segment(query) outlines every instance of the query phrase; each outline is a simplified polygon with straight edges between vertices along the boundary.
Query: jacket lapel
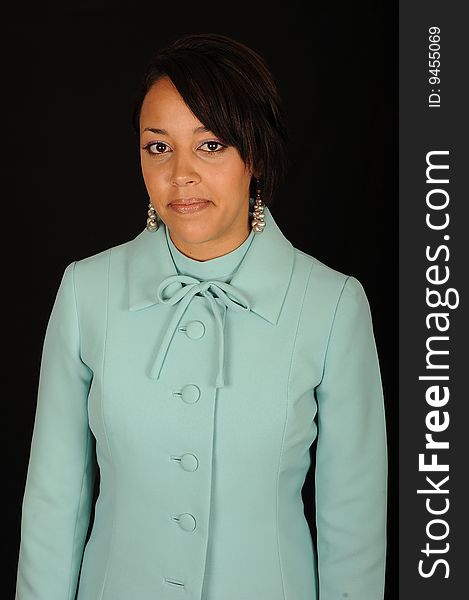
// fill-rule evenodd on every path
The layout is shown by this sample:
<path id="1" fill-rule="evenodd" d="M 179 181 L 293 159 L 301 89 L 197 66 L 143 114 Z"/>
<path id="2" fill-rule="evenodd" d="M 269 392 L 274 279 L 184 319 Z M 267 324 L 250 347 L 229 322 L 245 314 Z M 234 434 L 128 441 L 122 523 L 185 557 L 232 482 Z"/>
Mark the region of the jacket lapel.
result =
<path id="1" fill-rule="evenodd" d="M 294 260 L 294 247 L 285 237 L 277 225 L 269 209 L 266 206 L 264 210 L 266 226 L 262 233 L 256 234 L 248 251 L 230 283 L 241 291 L 250 301 L 252 311 L 273 324 L 277 323 L 292 275 Z M 160 224 L 159 230 L 151 233 L 145 229 L 133 240 L 128 243 L 127 268 L 129 311 L 139 310 L 159 303 L 156 293 L 159 284 L 164 278 L 177 274 L 167 243 L 164 226 Z"/>

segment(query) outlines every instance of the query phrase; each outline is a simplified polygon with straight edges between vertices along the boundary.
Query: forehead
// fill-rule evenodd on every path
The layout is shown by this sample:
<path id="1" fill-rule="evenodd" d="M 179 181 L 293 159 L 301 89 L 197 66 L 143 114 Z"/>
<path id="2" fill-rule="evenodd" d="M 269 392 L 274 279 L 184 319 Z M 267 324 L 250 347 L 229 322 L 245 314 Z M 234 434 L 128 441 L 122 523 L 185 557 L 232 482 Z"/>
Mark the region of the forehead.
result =
<path id="1" fill-rule="evenodd" d="M 169 130 L 176 130 L 193 129 L 198 126 L 202 125 L 198 118 L 195 116 L 186 104 L 169 77 L 165 76 L 156 81 L 151 87 L 147 93 L 142 104 L 140 116 L 140 125 L 142 130 L 146 127 L 154 127 Z"/>

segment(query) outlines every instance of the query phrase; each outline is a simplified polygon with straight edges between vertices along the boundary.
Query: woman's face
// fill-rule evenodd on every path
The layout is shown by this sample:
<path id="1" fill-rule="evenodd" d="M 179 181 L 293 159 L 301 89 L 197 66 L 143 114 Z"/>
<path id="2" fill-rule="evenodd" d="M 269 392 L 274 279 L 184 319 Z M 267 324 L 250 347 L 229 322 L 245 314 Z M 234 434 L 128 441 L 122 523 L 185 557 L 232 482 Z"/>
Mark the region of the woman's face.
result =
<path id="1" fill-rule="evenodd" d="M 158 80 L 149 90 L 142 105 L 140 117 L 141 164 L 144 181 L 153 206 L 170 231 L 171 239 L 181 252 L 198 260 L 206 260 L 225 254 L 239 246 L 249 236 L 249 187 L 251 175 L 235 147 L 227 146 L 201 123 L 190 110 L 169 78 L 165 76 Z"/>

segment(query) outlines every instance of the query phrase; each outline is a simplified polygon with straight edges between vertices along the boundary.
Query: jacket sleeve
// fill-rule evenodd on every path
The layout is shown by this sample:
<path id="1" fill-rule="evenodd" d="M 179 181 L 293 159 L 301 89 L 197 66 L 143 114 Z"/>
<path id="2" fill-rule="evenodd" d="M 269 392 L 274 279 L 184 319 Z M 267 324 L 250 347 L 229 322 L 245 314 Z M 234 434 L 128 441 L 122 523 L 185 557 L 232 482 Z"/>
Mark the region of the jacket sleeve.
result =
<path id="1" fill-rule="evenodd" d="M 78 577 L 90 516 L 96 470 L 93 438 L 88 425 L 87 410 L 87 399 L 93 372 L 80 358 L 80 336 L 74 287 L 74 273 L 75 263 L 71 263 L 64 271 L 47 327 L 44 341 L 40 371 L 36 412 L 22 509 L 21 538 L 17 575 L 16 600 L 74 600 Z"/>
<path id="2" fill-rule="evenodd" d="M 382 600 L 384 593 L 386 546 L 387 478 L 387 443 L 382 385 L 369 305 L 363 288 L 358 280 L 351 276 L 346 279 L 337 305 L 326 352 L 323 375 L 320 385 L 315 388 L 318 407 L 318 427 L 315 480 L 316 488 L 316 515 L 319 591 L 319 600 Z"/>

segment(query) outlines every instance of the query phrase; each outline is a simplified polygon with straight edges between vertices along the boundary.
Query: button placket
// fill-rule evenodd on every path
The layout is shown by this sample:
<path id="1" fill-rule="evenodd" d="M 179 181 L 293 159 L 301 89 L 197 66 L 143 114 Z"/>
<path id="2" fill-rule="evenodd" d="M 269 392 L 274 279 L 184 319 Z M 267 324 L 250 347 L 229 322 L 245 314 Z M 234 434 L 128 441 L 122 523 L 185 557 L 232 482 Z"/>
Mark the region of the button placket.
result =
<path id="1" fill-rule="evenodd" d="M 175 572 L 171 571 L 172 557 L 176 560 L 180 553 L 187 553 L 199 545 L 197 532 L 204 528 L 204 514 L 199 514 L 199 501 L 191 502 L 192 494 L 196 492 L 196 487 L 204 482 L 208 467 L 202 468 L 206 461 L 204 441 L 202 444 L 197 434 L 194 438 L 194 445 L 191 449 L 190 440 L 192 436 L 183 435 L 182 440 L 183 448 L 180 443 L 167 453 L 175 471 L 175 487 L 178 491 L 176 507 L 188 512 L 172 513 L 171 508 L 167 514 L 168 521 L 182 529 L 181 535 L 176 532 L 172 535 L 181 536 L 180 543 L 188 544 L 187 550 L 180 546 L 175 558 L 168 554 L 168 570 L 165 574 L 172 584 L 170 587 L 184 590 L 184 585 L 176 585 L 184 582 L 184 570 L 175 577 Z M 188 405 L 186 409 L 180 407 L 176 410 L 183 410 L 182 417 L 187 427 L 192 420 L 189 415 L 195 410 L 211 413 L 210 406 L 211 390 L 200 385 L 203 381 L 205 387 L 213 361 L 203 360 L 202 370 L 194 367 L 198 359 L 207 352 L 212 352 L 212 325 L 205 308 L 196 304 L 194 312 L 188 314 L 175 330 L 176 337 L 180 335 L 179 342 L 174 339 L 174 344 L 180 344 L 185 356 L 194 358 L 186 372 L 183 366 L 175 369 L 174 387 L 170 393 L 173 402 L 183 402 Z M 202 392 L 206 393 L 208 402 L 198 405 Z M 186 498 L 181 506 L 179 500 Z M 191 379 L 199 384 L 191 383 Z M 189 446 L 184 446 L 189 440 Z M 165 357 L 162 351 L 160 356 Z M 201 492 L 205 494 L 205 489 Z"/>
<path id="2" fill-rule="evenodd" d="M 180 399 L 187 404 L 194 404 L 199 400 L 201 393 L 200 388 L 194 384 L 187 384 L 178 391 L 173 392 L 173 396 Z M 189 339 L 197 340 L 202 338 L 205 333 L 205 327 L 204 323 L 198 320 L 193 320 L 182 326 L 178 327 L 178 331 L 185 333 Z M 197 470 L 199 466 L 199 460 L 193 453 L 185 453 L 181 455 L 171 455 L 170 459 L 178 463 L 183 470 L 187 472 L 193 472 Z M 182 530 L 188 532 L 193 532 L 197 525 L 195 517 L 189 513 L 182 513 L 178 515 L 171 515 L 171 520 L 179 525 Z"/>

